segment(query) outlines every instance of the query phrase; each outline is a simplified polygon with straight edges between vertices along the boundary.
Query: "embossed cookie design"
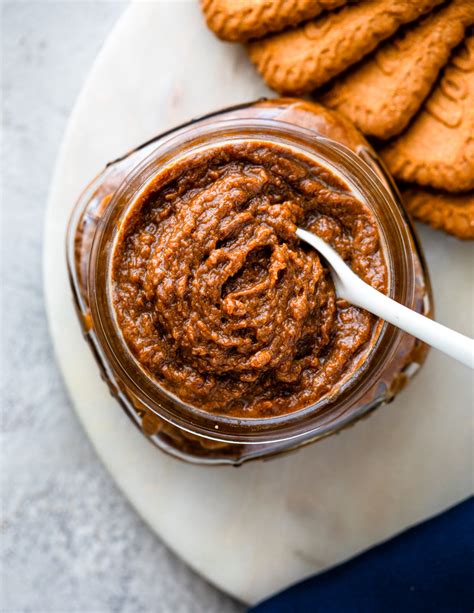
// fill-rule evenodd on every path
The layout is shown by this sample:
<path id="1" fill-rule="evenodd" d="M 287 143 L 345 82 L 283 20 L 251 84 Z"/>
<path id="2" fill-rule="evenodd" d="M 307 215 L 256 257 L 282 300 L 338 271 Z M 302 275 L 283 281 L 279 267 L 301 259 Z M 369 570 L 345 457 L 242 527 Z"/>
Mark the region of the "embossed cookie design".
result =
<path id="1" fill-rule="evenodd" d="M 402 191 L 402 195 L 405 206 L 414 218 L 430 225 L 436 229 L 440 229 L 461 239 L 474 239 L 474 191 L 463 194 L 456 194 L 415 187 L 410 187 Z"/>
<path id="2" fill-rule="evenodd" d="M 390 171 L 397 179 L 455 192 L 474 190 L 474 35 L 470 35 L 447 66 L 437 87 L 414 122 L 404 134 L 380 151 Z"/>
<path id="3" fill-rule="evenodd" d="M 462 41 L 466 28 L 474 23 L 474 0 L 453 0 L 450 4 L 431 14 L 418 23 L 408 26 L 392 40 L 384 45 L 358 67 L 335 82 L 331 89 L 321 97 L 322 102 L 331 108 L 339 110 L 355 123 L 364 133 L 383 139 L 388 139 L 402 132 L 418 110 L 431 89 L 440 71 L 448 61 L 452 49 Z"/>
<path id="4" fill-rule="evenodd" d="M 257 38 L 273 32 L 277 32 L 287 27 L 296 25 L 306 20 L 314 18 L 325 10 L 332 10 L 345 4 L 347 0 L 201 0 L 201 5 L 208 27 L 222 40 L 237 42 L 245 42 L 253 38 Z"/>
<path id="5" fill-rule="evenodd" d="M 371 52 L 380 42 L 393 34 L 400 26 L 417 18 L 441 2 L 441 0 L 368 0 L 359 3 L 347 5 L 338 11 L 308 22 L 300 27 L 253 42 L 248 46 L 249 56 L 269 86 L 281 94 L 303 94 L 311 92 Z"/>

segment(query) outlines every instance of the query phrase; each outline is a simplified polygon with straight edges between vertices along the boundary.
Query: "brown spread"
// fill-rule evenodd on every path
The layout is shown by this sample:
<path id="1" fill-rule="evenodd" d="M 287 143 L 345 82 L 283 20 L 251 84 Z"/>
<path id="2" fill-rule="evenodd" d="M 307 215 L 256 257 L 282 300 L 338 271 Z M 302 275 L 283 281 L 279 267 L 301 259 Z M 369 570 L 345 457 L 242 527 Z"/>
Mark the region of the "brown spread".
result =
<path id="1" fill-rule="evenodd" d="M 113 301 L 117 321 L 126 343 L 141 367 L 163 387 L 201 410 L 240 417 L 262 418 L 285 414 L 307 406 L 337 391 L 361 364 L 375 340 L 379 323 L 368 313 L 337 299 L 329 271 L 314 250 L 300 242 L 295 235 L 296 225 L 311 230 L 332 244 L 358 275 L 381 291 L 386 291 L 387 273 L 377 226 L 373 214 L 340 177 L 325 166 L 283 144 L 248 140 L 212 146 L 188 155 L 158 173 L 137 197 L 122 225 L 116 241 L 112 267 Z"/>

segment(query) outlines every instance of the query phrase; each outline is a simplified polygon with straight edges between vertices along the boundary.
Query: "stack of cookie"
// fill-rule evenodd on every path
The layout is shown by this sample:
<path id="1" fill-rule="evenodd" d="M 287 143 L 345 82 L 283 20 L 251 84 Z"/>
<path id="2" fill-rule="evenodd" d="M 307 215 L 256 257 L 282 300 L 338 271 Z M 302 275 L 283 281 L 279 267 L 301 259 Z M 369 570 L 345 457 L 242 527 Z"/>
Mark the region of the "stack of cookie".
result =
<path id="1" fill-rule="evenodd" d="M 461 238 L 474 238 L 474 32 L 474 0 L 258 0 L 200 0 L 209 27 L 222 39 L 246 43 L 250 58 L 269 86 L 281 95 L 314 95 L 328 107 L 338 110 L 354 122 L 372 141 L 392 173 L 399 181 L 407 208 L 417 218 Z"/>

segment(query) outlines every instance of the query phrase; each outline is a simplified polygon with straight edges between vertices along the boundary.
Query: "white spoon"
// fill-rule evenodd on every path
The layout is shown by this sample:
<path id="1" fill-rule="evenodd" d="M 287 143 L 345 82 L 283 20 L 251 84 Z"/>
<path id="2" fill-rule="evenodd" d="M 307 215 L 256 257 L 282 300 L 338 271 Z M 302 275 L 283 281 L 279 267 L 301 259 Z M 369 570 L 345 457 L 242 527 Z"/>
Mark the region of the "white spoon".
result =
<path id="1" fill-rule="evenodd" d="M 337 295 L 354 305 L 364 309 L 456 359 L 469 367 L 474 368 L 474 340 L 442 325 L 400 304 L 373 288 L 356 275 L 333 248 L 319 237 L 305 230 L 298 228 L 296 232 L 299 238 L 311 245 L 324 257 L 331 269 Z"/>

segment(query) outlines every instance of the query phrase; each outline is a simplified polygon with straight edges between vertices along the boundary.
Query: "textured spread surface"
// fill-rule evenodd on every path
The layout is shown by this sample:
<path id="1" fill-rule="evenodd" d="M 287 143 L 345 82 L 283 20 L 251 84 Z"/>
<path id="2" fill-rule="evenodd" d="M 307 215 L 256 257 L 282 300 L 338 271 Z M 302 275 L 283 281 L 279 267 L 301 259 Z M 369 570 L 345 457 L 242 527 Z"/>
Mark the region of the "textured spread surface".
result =
<path id="1" fill-rule="evenodd" d="M 216 145 L 188 156 L 168 170 L 157 174 L 131 209 L 119 233 L 113 264 L 114 304 L 118 322 L 128 345 L 146 371 L 181 399 L 208 412 L 243 417 L 264 418 L 288 413 L 317 402 L 329 392 L 334 395 L 361 364 L 373 341 L 374 318 L 364 311 L 337 299 L 329 272 L 314 249 L 309 249 L 295 236 L 296 226 L 306 227 L 330 243 L 362 278 L 380 291 L 386 290 L 386 271 L 376 220 L 370 209 L 328 168 L 286 146 L 253 141 L 236 144 Z"/>
<path id="2" fill-rule="evenodd" d="M 439 4 L 442 0 L 368 0 L 357 4 L 346 6 L 337 11 L 308 22 L 300 27 L 253 42 L 248 48 L 251 59 L 269 86 L 281 94 L 302 94 L 310 92 L 325 83 L 372 51 L 381 41 L 389 37 L 403 24 L 410 22 Z"/>
<path id="3" fill-rule="evenodd" d="M 428 94 L 440 71 L 447 62 L 452 49 L 461 42 L 466 28 L 474 22 L 474 2 L 470 0 L 455 0 L 431 14 L 418 23 L 408 26 L 392 40 L 385 44 L 353 71 L 341 77 L 321 99 L 325 104 L 342 112 L 353 121 L 365 133 L 382 139 L 386 139 L 398 134 L 405 128 Z"/>
<path id="4" fill-rule="evenodd" d="M 257 38 L 273 32 L 277 32 L 287 27 L 296 25 L 304 21 L 315 17 L 325 10 L 331 10 L 346 3 L 348 0 L 201 0 L 201 5 L 208 26 L 216 35 L 224 40 L 244 42 L 252 38 Z"/>
<path id="5" fill-rule="evenodd" d="M 384 148 L 381 152 L 389 169 L 396 178 L 454 192 L 474 190 L 474 34 L 465 39 L 465 43 L 448 64 L 438 85 L 420 113 L 406 132 Z"/>

